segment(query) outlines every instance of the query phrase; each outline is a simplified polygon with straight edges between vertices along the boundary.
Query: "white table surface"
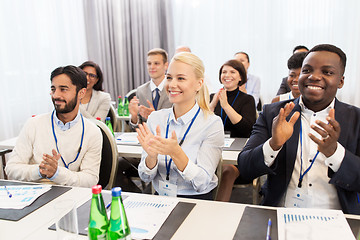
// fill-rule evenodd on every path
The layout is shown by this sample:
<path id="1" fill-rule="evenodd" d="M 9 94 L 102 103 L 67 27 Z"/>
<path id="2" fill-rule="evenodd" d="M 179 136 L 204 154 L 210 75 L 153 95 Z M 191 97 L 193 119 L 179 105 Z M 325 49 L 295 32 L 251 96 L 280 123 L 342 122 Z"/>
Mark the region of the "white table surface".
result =
<path id="1" fill-rule="evenodd" d="M 124 144 L 120 145 L 121 144 L 117 145 L 118 153 L 120 157 L 131 158 L 141 158 L 142 148 L 141 146 L 127 145 Z M 237 165 L 237 158 L 240 151 L 225 151 L 225 149 L 222 153 L 223 161 L 223 163 Z"/>
<path id="2" fill-rule="evenodd" d="M 197 203 L 175 233 L 171 239 L 173 240 L 194 239 L 220 239 L 224 240 L 233 238 L 241 218 L 246 205 L 244 204 L 228 203 L 212 201 L 189 199 L 179 198 L 180 201 L 185 202 Z M 0 239 L 57 239 L 56 231 L 47 229 L 54 223 L 56 218 L 54 207 L 60 202 L 69 199 L 75 200 L 78 207 L 91 198 L 91 189 L 75 187 L 57 198 L 50 202 L 18 221 L 14 221 L 0 220 Z M 354 215 L 346 215 L 347 218 L 360 219 L 360 216 Z M 276 208 L 251 205 L 251 206 L 261 208 L 276 209 Z M 87 239 L 87 236 L 79 236 L 79 239 Z M 123 193 L 130 195 L 132 194 L 141 195 L 136 193 Z M 156 198 L 159 196 L 152 196 Z"/>
<path id="3" fill-rule="evenodd" d="M 127 145 L 121 144 L 123 145 L 117 145 L 118 153 L 120 157 L 137 158 L 141 158 L 142 148 L 141 146 Z M 222 155 L 224 163 L 230 164 L 237 165 L 237 157 L 240 151 L 227 151 L 223 150 Z M 16 141 L 17 137 L 9 139 L 0 142 L 0 149 L 13 149 L 16 143 Z"/>
<path id="4" fill-rule="evenodd" d="M 196 203 L 196 205 L 175 233 L 171 239 L 232 239 L 234 235 L 243 212 L 246 205 L 232 203 L 187 199 L 180 198 L 180 201 Z M 48 230 L 48 227 L 55 223 L 56 216 L 54 209 L 55 205 L 62 201 L 69 199 L 75 200 L 78 207 L 91 198 L 91 188 L 80 188 L 76 187 L 67 192 L 45 205 L 18 221 L 14 221 L 0 220 L 0 239 L 56 239 L 56 231 Z M 87 239 L 87 236 L 79 236 L 79 239 Z M 135 193 L 123 193 L 126 194 L 137 194 Z M 155 198 L 159 196 L 152 196 Z"/>

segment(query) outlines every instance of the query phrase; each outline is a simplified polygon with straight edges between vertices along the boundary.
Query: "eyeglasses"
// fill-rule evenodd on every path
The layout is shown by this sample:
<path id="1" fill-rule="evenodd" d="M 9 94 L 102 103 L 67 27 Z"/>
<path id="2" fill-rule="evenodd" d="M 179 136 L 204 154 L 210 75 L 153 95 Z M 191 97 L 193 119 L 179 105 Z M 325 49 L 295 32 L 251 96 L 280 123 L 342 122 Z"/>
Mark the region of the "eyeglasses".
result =
<path id="1" fill-rule="evenodd" d="M 88 73 L 84 71 L 85 72 L 87 76 L 89 76 L 90 79 L 93 80 L 97 79 L 98 77 L 96 74 Z"/>

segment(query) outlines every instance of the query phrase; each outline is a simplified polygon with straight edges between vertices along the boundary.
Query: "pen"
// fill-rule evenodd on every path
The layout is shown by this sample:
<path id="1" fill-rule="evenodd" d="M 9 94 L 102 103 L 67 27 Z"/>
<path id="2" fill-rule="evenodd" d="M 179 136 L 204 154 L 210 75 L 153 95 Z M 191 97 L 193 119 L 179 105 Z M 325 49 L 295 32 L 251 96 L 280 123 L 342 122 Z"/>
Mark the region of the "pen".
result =
<path id="1" fill-rule="evenodd" d="M 269 218 L 267 226 L 267 229 L 266 240 L 271 240 L 270 234 L 271 230 L 271 224 L 272 226 L 271 218 Z"/>
<path id="2" fill-rule="evenodd" d="M 7 192 L 9 198 L 13 197 L 12 196 L 12 195 L 9 191 L 6 186 L 4 186 Z"/>
<path id="3" fill-rule="evenodd" d="M 111 205 L 111 201 L 106 207 L 106 209 L 110 209 L 109 208 Z"/>

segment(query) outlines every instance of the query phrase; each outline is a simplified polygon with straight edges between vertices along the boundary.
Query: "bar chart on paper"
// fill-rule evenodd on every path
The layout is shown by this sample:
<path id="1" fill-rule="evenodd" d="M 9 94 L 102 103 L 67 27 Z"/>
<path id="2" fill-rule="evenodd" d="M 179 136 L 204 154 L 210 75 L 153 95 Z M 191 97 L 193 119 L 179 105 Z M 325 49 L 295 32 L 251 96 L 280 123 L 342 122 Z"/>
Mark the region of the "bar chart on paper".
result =
<path id="1" fill-rule="evenodd" d="M 338 210 L 316 209 L 285 208 L 277 209 L 278 227 L 278 232 L 279 240 L 292 239 L 331 239 L 355 239 L 342 211 Z"/>
<path id="2" fill-rule="evenodd" d="M 155 199 L 151 196 L 142 195 L 140 199 L 138 196 L 133 195 L 128 197 L 124 200 L 124 204 L 126 212 L 127 217 L 131 228 L 131 232 L 132 238 L 141 239 L 152 239 L 156 234 L 159 230 L 162 225 L 175 207 L 179 201 L 175 198 L 163 197 L 158 197 Z"/>

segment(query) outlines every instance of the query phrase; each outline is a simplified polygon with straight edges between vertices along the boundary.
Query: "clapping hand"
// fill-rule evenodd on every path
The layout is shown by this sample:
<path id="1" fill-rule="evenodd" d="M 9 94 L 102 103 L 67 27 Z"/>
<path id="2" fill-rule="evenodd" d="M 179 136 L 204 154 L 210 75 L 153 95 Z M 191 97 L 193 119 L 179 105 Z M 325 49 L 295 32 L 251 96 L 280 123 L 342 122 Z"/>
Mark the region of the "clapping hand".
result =
<path id="1" fill-rule="evenodd" d="M 55 151 L 57 150 L 53 149 L 52 152 L 53 156 L 47 154 L 43 154 L 43 161 L 40 163 L 39 168 L 40 174 L 44 177 L 51 178 L 56 173 L 58 166 L 58 161 L 60 158 L 60 154 Z"/>
<path id="2" fill-rule="evenodd" d="M 300 115 L 300 112 L 294 112 L 289 121 L 286 120 L 286 117 L 290 114 L 294 107 L 295 106 L 293 102 L 291 102 L 286 104 L 284 108 L 281 108 L 278 115 L 273 119 L 272 132 L 272 137 L 269 142 L 270 145 L 273 150 L 279 150 L 288 139 L 292 136 L 293 132 L 293 128 Z"/>
<path id="3" fill-rule="evenodd" d="M 329 157 L 334 154 L 337 148 L 337 142 L 340 135 L 341 129 L 340 125 L 335 119 L 335 109 L 331 109 L 327 118 L 328 124 L 325 123 L 319 120 L 318 119 L 315 123 L 319 126 L 312 125 L 311 128 L 321 135 L 322 139 L 317 138 L 313 134 L 309 133 L 309 137 L 318 145 L 318 148 L 319 152 L 323 153 L 326 157 Z"/>

